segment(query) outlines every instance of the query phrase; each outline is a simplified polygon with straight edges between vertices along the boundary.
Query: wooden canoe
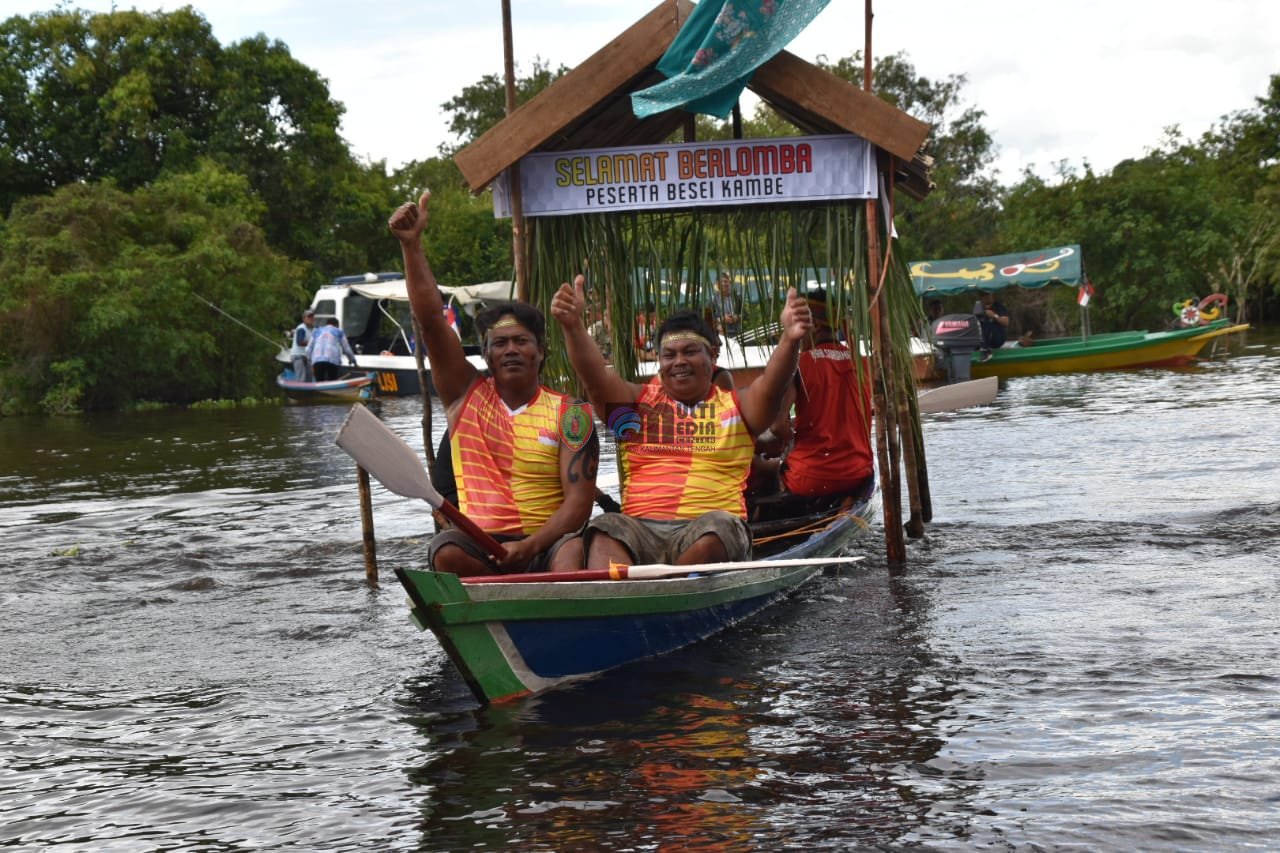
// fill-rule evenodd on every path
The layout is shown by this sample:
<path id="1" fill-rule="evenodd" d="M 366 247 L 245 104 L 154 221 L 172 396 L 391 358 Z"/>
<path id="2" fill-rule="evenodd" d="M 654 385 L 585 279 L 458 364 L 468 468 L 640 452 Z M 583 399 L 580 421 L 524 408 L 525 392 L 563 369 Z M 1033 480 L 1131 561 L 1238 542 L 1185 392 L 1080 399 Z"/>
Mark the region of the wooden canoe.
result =
<path id="1" fill-rule="evenodd" d="M 277 377 L 277 384 L 284 392 L 290 402 L 301 403 L 348 403 L 369 399 L 375 394 L 374 377 L 372 373 L 347 376 L 336 380 L 321 382 L 308 382 L 295 379 L 291 370 L 287 369 Z"/>
<path id="2" fill-rule="evenodd" d="M 739 623 L 792 592 L 823 570 L 820 564 L 792 562 L 799 558 L 819 559 L 841 554 L 866 530 L 878 504 L 878 493 L 869 488 L 863 495 L 830 500 L 825 507 L 810 505 L 803 514 L 752 523 L 757 542 L 756 555 L 789 561 L 784 565 L 653 579 L 575 580 L 573 573 L 507 582 L 467 582 L 451 574 L 415 569 L 397 569 L 396 574 L 409 594 L 412 618 L 419 628 L 432 631 L 481 703 L 506 701 L 592 677 L 624 665 L 672 652 Z"/>

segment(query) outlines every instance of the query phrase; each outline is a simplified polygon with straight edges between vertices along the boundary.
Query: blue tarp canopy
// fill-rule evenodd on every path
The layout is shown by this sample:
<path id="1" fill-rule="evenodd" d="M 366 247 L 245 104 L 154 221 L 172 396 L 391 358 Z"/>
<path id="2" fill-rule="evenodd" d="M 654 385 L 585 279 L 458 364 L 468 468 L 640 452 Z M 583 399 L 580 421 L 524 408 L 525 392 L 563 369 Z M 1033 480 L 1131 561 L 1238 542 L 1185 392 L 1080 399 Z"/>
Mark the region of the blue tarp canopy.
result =
<path id="1" fill-rule="evenodd" d="M 1026 252 L 977 258 L 913 262 L 909 267 L 917 294 L 944 296 L 972 293 L 982 290 L 995 291 L 1008 287 L 1039 288 L 1054 284 L 1078 286 L 1084 282 L 1082 256 L 1078 244 Z"/>

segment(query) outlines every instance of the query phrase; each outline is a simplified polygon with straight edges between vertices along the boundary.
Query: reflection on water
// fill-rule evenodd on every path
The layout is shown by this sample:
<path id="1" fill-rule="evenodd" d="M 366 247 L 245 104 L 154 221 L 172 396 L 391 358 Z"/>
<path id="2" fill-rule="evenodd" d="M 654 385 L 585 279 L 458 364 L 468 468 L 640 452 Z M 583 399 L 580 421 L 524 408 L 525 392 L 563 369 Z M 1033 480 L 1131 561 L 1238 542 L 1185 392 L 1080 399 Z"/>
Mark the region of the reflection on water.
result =
<path id="1" fill-rule="evenodd" d="M 1280 832 L 1280 667 L 1275 663 L 1280 561 L 1280 430 L 1280 338 L 1255 333 L 1233 358 L 1192 369 L 1013 379 L 991 407 L 929 417 L 925 427 L 935 519 L 903 572 L 888 571 L 873 540 L 859 569 L 820 578 L 755 622 L 680 653 L 513 705 L 480 709 L 435 642 L 408 625 L 401 590 L 364 585 L 353 463 L 331 444 L 346 409 L 326 406 L 0 422 L 0 559 L 8 581 L 0 590 L 0 842 L 24 849 L 475 849 L 706 850 L 902 848 L 1269 849 Z M 426 506 L 373 489 L 383 578 L 394 564 L 419 562 L 431 527 Z M 423 445 L 420 407 L 412 400 L 384 400 L 381 415 L 416 448 Z"/>
<path id="2" fill-rule="evenodd" d="M 796 600 L 776 607 L 753 631 L 727 634 L 687 652 L 608 675 L 601 680 L 506 707 L 419 720 L 434 749 L 411 777 L 434 792 L 423 814 L 423 832 L 431 849 L 449 850 L 535 841 L 550 848 L 742 850 L 824 846 L 834 838 L 871 844 L 898 839 L 928 816 L 928 803 L 919 800 L 920 787 L 946 795 L 960 808 L 970 783 L 960 771 L 926 767 L 940 749 L 939 722 L 949 715 L 953 688 L 927 672 L 927 653 L 911 640 L 919 620 L 909 593 L 882 571 L 825 578 Z M 835 642 L 822 626 L 846 625 Z M 754 662 L 750 672 L 743 673 L 742 660 Z"/>

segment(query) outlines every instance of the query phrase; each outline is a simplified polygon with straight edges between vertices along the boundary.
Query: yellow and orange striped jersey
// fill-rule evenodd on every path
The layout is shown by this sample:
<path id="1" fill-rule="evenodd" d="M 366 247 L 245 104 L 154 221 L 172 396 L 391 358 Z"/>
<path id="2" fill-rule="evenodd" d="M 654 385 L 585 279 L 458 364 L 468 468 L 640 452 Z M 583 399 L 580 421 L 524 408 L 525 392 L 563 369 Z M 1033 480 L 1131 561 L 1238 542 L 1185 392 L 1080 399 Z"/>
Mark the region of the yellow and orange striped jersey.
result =
<path id="1" fill-rule="evenodd" d="M 711 510 L 723 510 L 746 518 L 743 490 L 755 444 L 741 417 L 736 393 L 713 386 L 705 401 L 688 407 L 667 395 L 658 382 L 644 385 L 635 407 L 640 421 L 639 431 L 619 441 L 624 479 L 623 512 L 634 517 L 659 520 L 693 519 Z"/>
<path id="2" fill-rule="evenodd" d="M 559 463 L 558 409 L 563 395 L 541 386 L 533 401 L 512 413 L 499 397 L 492 377 L 476 382 L 459 408 L 458 418 L 451 430 L 450 444 L 460 510 L 489 534 L 530 534 L 539 529 L 564 502 Z"/>

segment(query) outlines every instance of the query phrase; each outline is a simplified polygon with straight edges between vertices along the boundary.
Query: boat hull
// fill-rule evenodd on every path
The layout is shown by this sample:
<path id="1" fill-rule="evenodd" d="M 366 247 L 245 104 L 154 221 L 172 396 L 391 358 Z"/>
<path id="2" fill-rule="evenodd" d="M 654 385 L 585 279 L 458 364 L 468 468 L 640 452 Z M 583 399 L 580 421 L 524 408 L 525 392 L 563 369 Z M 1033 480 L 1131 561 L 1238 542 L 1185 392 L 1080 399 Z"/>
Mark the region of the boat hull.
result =
<path id="1" fill-rule="evenodd" d="M 1247 325 L 1230 325 L 1224 320 L 1216 324 L 1164 332 L 1124 332 L 1098 335 L 1085 339 L 1049 339 L 1029 347 L 995 350 L 985 362 L 977 352 L 970 366 L 972 378 L 996 377 L 1000 379 L 1048 374 L 1160 367 L 1177 367 L 1193 363 L 1210 342 L 1222 336 L 1247 329 Z"/>
<path id="2" fill-rule="evenodd" d="M 421 387 L 416 361 L 412 356 L 379 355 L 356 354 L 357 368 L 372 373 L 379 396 L 417 396 L 421 394 Z M 427 376 L 428 388 L 432 391 L 429 370 Z"/>
<path id="3" fill-rule="evenodd" d="M 792 592 L 823 570 L 819 564 L 719 572 L 701 576 L 638 580 L 463 583 L 455 575 L 418 570 L 396 570 L 410 597 L 413 619 L 420 629 L 432 630 L 480 702 L 502 702 L 603 673 L 626 664 L 663 655 L 703 639 L 748 618 Z M 825 530 L 774 556 L 782 558 L 834 556 L 868 528 L 867 515 L 875 503 L 869 498 L 835 518 Z"/>
<path id="4" fill-rule="evenodd" d="M 306 382 L 293 379 L 291 371 L 286 371 L 277 377 L 277 384 L 284 392 L 289 401 L 295 403 L 348 403 L 370 399 L 374 396 L 373 377 L 369 374 L 322 382 Z"/>
<path id="5" fill-rule="evenodd" d="M 997 377 L 985 378 L 939 386 L 921 390 L 918 395 L 918 406 L 920 413 L 925 414 L 953 411 L 959 409 L 992 404 L 998 394 L 999 384 Z"/>

